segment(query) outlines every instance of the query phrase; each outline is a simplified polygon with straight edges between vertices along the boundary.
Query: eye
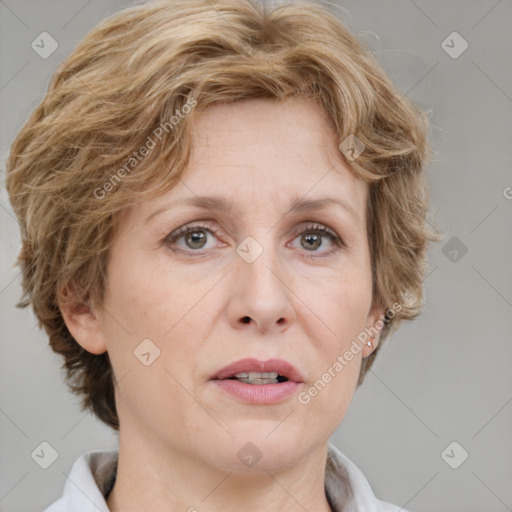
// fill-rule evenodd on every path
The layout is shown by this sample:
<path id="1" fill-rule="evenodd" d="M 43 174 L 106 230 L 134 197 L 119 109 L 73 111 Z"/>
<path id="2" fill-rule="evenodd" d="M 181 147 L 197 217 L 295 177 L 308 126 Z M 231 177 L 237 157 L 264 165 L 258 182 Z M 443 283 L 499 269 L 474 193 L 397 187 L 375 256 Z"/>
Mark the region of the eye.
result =
<path id="1" fill-rule="evenodd" d="M 213 235 L 218 231 L 218 228 L 213 227 L 201 224 L 196 224 L 194 225 L 188 225 L 178 229 L 166 237 L 165 241 L 167 245 L 172 245 L 176 244 L 178 246 L 178 250 L 182 250 L 186 251 L 191 249 L 195 252 L 199 252 L 199 250 L 210 249 L 207 245 L 208 238 L 208 234 Z M 181 240 L 183 239 L 184 246 L 177 243 Z"/>
<path id="2" fill-rule="evenodd" d="M 340 248 L 344 246 L 344 244 L 340 237 L 333 231 L 325 226 L 314 224 L 310 224 L 305 228 L 301 228 L 295 235 L 296 237 L 300 237 L 300 242 L 301 248 L 305 249 L 307 252 L 320 253 L 323 255 L 327 255 L 331 254 Z M 328 249 L 320 251 L 318 249 L 326 245 L 324 241 L 326 239 L 329 241 L 327 245 Z"/>
<path id="3" fill-rule="evenodd" d="M 303 227 L 294 233 L 294 241 L 300 237 L 300 245 L 302 249 L 313 254 L 307 257 L 315 257 L 329 255 L 333 253 L 340 248 L 345 246 L 341 238 L 333 231 L 325 226 L 316 224 L 311 224 L 306 227 Z M 184 226 L 169 234 L 165 239 L 165 243 L 169 246 L 176 246 L 176 250 L 183 252 L 194 252 L 200 254 L 216 246 L 215 242 L 208 247 L 208 234 L 213 236 L 219 231 L 218 227 L 201 224 L 194 224 Z M 327 250 L 317 250 L 327 245 Z M 324 242 L 327 238 L 328 243 Z"/>

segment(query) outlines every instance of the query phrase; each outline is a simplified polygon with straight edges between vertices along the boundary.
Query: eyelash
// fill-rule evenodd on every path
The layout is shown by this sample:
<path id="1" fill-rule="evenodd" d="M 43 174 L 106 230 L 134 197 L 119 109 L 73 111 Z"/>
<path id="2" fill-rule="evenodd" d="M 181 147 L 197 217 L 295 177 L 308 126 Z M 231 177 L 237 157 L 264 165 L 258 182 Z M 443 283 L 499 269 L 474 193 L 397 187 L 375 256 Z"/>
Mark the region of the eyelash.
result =
<path id="1" fill-rule="evenodd" d="M 319 233 L 327 237 L 335 244 L 334 248 L 315 255 L 315 251 L 310 251 L 312 254 L 306 256 L 310 258 L 315 258 L 329 256 L 341 248 L 346 247 L 344 241 L 333 231 L 325 226 L 317 224 L 311 224 L 301 228 L 294 233 L 294 239 L 298 236 L 311 232 L 314 233 Z M 185 226 L 178 229 L 167 236 L 164 241 L 167 245 L 171 245 L 182 237 L 192 232 L 204 230 L 209 232 L 214 235 L 220 230 L 217 226 L 212 227 L 208 225 L 199 223 Z M 196 256 L 201 256 L 207 253 L 208 249 L 204 251 L 195 250 L 185 251 L 181 249 L 176 249 L 177 251 L 195 255 Z"/>

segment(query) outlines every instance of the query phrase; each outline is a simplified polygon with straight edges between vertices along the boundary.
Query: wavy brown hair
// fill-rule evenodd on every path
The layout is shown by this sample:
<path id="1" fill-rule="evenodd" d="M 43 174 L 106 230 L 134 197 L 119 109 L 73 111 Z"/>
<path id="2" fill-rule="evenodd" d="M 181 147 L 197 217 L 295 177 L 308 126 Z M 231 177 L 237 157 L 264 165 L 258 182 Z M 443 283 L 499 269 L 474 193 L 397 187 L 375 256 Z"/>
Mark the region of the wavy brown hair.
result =
<path id="1" fill-rule="evenodd" d="M 190 136 L 195 114 L 216 103 L 268 97 L 278 102 L 295 97 L 311 99 L 322 107 L 341 141 L 353 134 L 364 144 L 364 151 L 347 165 L 369 184 L 367 226 L 372 266 L 374 305 L 386 310 L 397 302 L 402 307 L 384 326 L 377 349 L 363 360 L 358 385 L 362 383 L 386 337 L 404 320 L 416 318 L 422 307 L 427 245 L 438 236 L 427 224 L 428 192 L 424 169 L 431 156 L 427 114 L 398 91 L 364 43 L 351 33 L 330 9 L 309 1 L 270 5 L 254 0 L 168 0 L 133 6 L 111 16 L 91 31 L 54 73 L 45 96 L 16 137 L 8 157 L 6 183 L 12 207 L 20 222 L 22 246 L 16 263 L 21 267 L 23 294 L 17 307 L 32 306 L 40 326 L 46 329 L 52 349 L 62 356 L 70 390 L 82 397 L 82 406 L 116 431 L 119 427 L 114 391 L 114 379 L 108 353 L 93 354 L 83 349 L 69 333 L 59 309 L 65 299 L 76 305 L 102 305 L 108 257 L 121 211 L 134 203 L 163 193 L 175 186 L 186 169 L 190 151 Z"/>

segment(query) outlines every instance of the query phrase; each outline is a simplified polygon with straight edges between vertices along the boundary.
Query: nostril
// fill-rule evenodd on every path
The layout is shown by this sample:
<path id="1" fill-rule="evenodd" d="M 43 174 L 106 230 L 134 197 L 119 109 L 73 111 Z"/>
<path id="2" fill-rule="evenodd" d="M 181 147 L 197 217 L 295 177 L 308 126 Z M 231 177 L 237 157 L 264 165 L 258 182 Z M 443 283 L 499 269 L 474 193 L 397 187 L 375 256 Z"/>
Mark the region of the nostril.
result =
<path id="1" fill-rule="evenodd" d="M 251 320 L 250 317 L 246 316 L 244 317 L 243 317 L 242 321 L 245 323 L 250 323 Z"/>

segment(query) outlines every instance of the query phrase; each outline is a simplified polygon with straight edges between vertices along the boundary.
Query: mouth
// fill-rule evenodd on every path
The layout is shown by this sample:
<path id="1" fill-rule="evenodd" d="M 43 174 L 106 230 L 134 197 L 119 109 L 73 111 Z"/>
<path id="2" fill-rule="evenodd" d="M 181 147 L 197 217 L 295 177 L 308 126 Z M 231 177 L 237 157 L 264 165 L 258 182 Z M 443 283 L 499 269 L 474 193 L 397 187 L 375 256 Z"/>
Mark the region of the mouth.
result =
<path id="1" fill-rule="evenodd" d="M 300 390 L 304 381 L 299 371 L 292 365 L 284 360 L 276 359 L 261 361 L 254 359 L 243 359 L 225 367 L 213 375 L 209 380 L 223 393 L 243 402 L 253 405 L 269 405 L 278 403 L 290 398 Z"/>
<path id="2" fill-rule="evenodd" d="M 289 381 L 299 383 L 303 382 L 302 374 L 291 364 L 281 359 L 272 359 L 265 361 L 250 358 L 240 360 L 225 367 L 212 376 L 209 380 L 234 380 L 248 384 L 257 385 L 284 383 Z"/>
<path id="3" fill-rule="evenodd" d="M 275 384 L 288 381 L 287 377 L 280 375 L 276 372 L 242 372 L 228 378 L 230 380 L 234 380 L 248 384 L 254 385 L 258 385 Z"/>

